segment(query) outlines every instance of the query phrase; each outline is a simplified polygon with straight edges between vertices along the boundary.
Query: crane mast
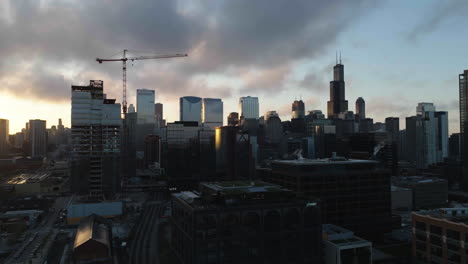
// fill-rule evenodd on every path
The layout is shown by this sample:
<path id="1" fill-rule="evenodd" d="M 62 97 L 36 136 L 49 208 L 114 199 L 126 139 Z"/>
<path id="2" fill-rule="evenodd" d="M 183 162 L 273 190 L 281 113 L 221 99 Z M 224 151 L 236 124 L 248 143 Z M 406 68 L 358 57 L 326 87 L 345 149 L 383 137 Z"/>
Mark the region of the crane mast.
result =
<path id="1" fill-rule="evenodd" d="M 126 74 L 127 68 L 126 64 L 128 60 L 133 61 L 137 60 L 158 59 L 172 58 L 181 57 L 186 57 L 189 55 L 185 54 L 165 54 L 161 55 L 145 56 L 131 57 L 127 57 L 127 51 L 129 50 L 124 49 L 123 52 L 123 56 L 122 58 L 112 59 L 108 59 L 96 58 L 96 61 L 100 63 L 104 62 L 121 61 L 122 61 L 122 81 L 123 79 L 122 87 L 122 91 L 123 95 L 122 100 L 122 111 L 125 118 L 127 111 L 127 102 L 126 98 L 127 90 L 126 84 L 127 80 L 127 76 Z"/>

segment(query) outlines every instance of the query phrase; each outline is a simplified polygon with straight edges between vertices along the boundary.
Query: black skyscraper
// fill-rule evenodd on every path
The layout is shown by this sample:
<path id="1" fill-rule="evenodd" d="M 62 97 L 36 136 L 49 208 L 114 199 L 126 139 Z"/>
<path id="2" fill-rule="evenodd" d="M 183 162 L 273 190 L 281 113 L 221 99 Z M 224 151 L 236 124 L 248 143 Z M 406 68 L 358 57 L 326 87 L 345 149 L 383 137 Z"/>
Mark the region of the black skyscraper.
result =
<path id="1" fill-rule="evenodd" d="M 327 114 L 328 118 L 336 118 L 340 112 L 344 112 L 348 110 L 348 102 L 345 98 L 345 92 L 344 69 L 344 65 L 341 64 L 341 58 L 340 63 L 334 66 L 334 80 L 330 82 L 330 101 L 327 102 L 328 110 Z"/>

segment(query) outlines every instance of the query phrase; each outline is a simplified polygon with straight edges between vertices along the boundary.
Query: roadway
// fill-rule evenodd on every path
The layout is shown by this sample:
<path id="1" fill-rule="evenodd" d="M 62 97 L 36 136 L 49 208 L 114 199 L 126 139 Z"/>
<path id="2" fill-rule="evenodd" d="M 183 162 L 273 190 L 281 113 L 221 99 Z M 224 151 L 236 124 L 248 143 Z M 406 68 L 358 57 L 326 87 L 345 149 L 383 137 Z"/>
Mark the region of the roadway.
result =
<path id="1" fill-rule="evenodd" d="M 163 193 L 155 193 L 145 204 L 140 220 L 135 227 L 135 235 L 130 245 L 129 259 L 131 264 L 141 264 L 150 263 L 159 264 L 158 236 L 160 217 L 162 215 L 165 205 Z"/>
<path id="2" fill-rule="evenodd" d="M 11 255 L 8 258 L 5 262 L 5 264 L 23 263 L 27 263 L 31 258 L 32 260 L 34 254 L 38 252 L 38 248 L 42 246 L 46 243 L 45 239 L 48 235 L 52 235 L 54 231 L 58 231 L 53 228 L 54 223 L 58 217 L 61 210 L 69 205 L 73 198 L 73 196 L 66 197 L 60 197 L 56 199 L 54 203 L 53 208 L 35 228 L 26 231 L 25 239 L 17 250 Z M 47 256 L 39 256 L 44 258 Z"/>

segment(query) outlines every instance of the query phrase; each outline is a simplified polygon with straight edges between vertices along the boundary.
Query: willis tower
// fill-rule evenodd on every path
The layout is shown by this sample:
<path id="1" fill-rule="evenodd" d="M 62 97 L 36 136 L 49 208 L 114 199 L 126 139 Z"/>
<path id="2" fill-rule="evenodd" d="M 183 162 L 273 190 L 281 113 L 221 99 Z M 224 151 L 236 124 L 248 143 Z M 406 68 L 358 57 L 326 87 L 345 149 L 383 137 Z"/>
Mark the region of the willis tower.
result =
<path id="1" fill-rule="evenodd" d="M 343 112 L 348 111 L 348 102 L 345 98 L 345 92 L 344 69 L 344 65 L 341 64 L 341 53 L 340 56 L 340 63 L 337 63 L 334 67 L 334 79 L 330 83 L 330 101 L 327 102 L 327 106 L 328 110 L 327 114 L 328 118 L 337 118 L 339 113 Z"/>

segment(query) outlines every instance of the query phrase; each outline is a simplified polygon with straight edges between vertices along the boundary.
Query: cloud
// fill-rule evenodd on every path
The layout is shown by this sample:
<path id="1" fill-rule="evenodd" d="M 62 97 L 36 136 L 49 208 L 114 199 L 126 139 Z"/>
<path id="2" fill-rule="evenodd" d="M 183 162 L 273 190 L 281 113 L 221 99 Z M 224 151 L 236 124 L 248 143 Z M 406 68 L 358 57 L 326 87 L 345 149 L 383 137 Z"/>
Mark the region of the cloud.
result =
<path id="1" fill-rule="evenodd" d="M 28 97 L 52 101 L 69 99 L 70 84 L 85 84 L 90 79 L 105 79 L 106 93 L 120 97 L 121 69 L 119 63 L 96 64 L 95 57 L 107 57 L 123 49 L 150 51 L 165 53 L 189 52 L 189 58 L 153 62 L 135 63 L 135 67 L 129 69 L 129 89 L 151 87 L 167 98 L 175 98 L 185 95 L 233 96 L 237 92 L 267 92 L 273 90 L 281 91 L 298 84 L 290 80 L 289 75 L 300 61 L 314 59 L 322 54 L 352 22 L 375 6 L 375 1 L 367 0 L 346 1 L 342 0 L 300 0 L 292 2 L 285 0 L 188 1 L 146 0 L 129 1 L 125 0 L 79 1 L 45 0 L 8 1 L 4 12 L 0 12 L 0 57 L 0 79 L 3 83 L 2 90 L 19 96 L 18 87 L 23 87 Z M 241 84 L 237 89 L 230 84 L 214 85 L 208 80 L 213 76 L 239 79 Z M 301 84 L 311 86 L 319 79 L 319 73 L 309 73 Z M 68 69 L 64 65 L 77 65 Z"/>
<path id="2" fill-rule="evenodd" d="M 421 16 L 425 19 L 419 23 L 410 31 L 406 34 L 406 38 L 411 41 L 414 41 L 424 35 L 429 34 L 436 30 L 443 22 L 449 19 L 459 16 L 466 17 L 466 12 L 468 12 L 468 2 L 464 0 L 452 0 L 450 1 L 437 1 L 437 4 L 433 7 L 433 11 L 427 15 Z"/>

